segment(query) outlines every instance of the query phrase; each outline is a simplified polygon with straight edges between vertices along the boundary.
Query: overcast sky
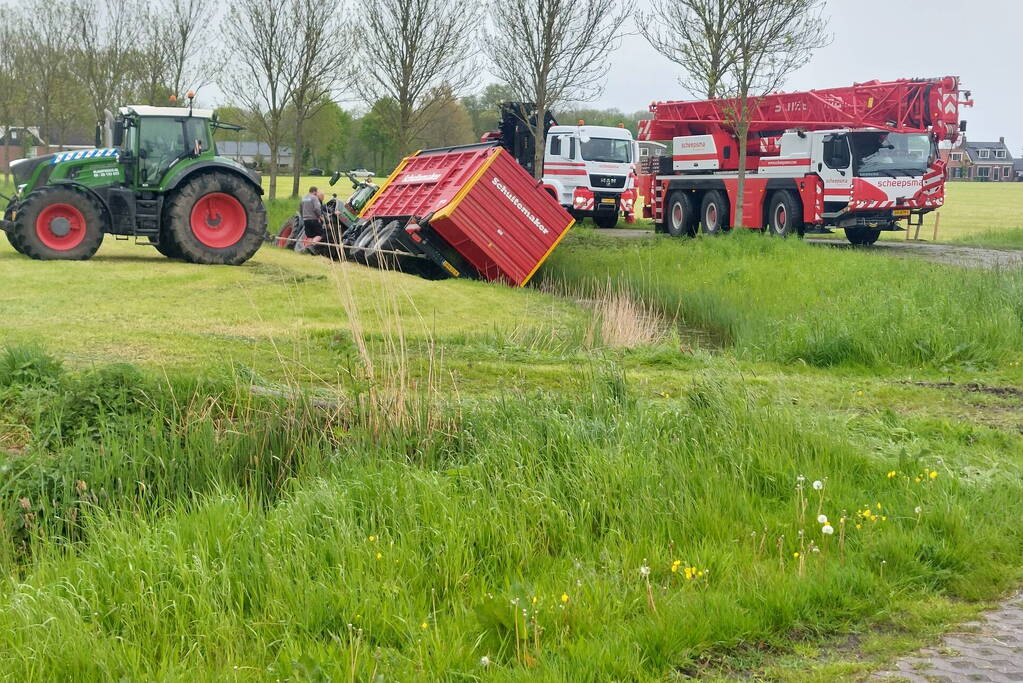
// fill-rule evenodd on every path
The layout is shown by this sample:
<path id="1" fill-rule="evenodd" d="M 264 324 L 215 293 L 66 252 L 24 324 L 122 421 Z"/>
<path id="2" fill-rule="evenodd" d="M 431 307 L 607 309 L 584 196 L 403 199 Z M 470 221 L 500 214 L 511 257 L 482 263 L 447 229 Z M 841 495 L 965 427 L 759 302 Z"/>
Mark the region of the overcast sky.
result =
<path id="1" fill-rule="evenodd" d="M 1023 0 L 829 0 L 830 29 L 834 35 L 833 43 L 817 52 L 808 64 L 789 78 L 784 90 L 801 90 L 842 86 L 875 79 L 886 80 L 913 77 L 961 76 L 963 87 L 972 91 L 976 107 L 961 109 L 960 116 L 969 122 L 967 136 L 974 140 L 995 140 L 1004 135 L 1013 155 L 1019 158 L 1023 152 Z M 689 99 L 677 83 L 677 68 L 654 51 L 641 36 L 629 37 L 612 57 L 605 92 L 596 103 L 598 107 L 614 107 L 626 112 L 646 109 L 652 100 Z M 648 0 L 638 0 L 637 7 L 645 7 Z"/>

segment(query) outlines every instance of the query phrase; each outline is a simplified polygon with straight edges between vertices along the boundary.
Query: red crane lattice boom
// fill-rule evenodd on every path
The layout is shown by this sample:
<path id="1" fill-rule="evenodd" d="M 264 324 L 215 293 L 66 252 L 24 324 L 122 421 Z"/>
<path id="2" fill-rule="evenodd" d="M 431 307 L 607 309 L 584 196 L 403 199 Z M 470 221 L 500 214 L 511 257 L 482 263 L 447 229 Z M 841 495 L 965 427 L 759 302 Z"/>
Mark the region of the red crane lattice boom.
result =
<path id="1" fill-rule="evenodd" d="M 937 79 L 904 79 L 887 82 L 873 81 L 840 88 L 775 94 L 749 99 L 751 138 L 760 134 L 793 128 L 816 130 L 835 128 L 873 128 L 902 133 L 931 133 L 938 141 L 947 140 L 954 143 L 959 137 L 959 105 L 972 106 L 972 100 L 960 100 L 959 78 L 951 76 Z M 678 136 L 720 133 L 734 134 L 734 112 L 737 108 L 737 99 L 717 99 L 701 101 L 672 101 L 651 103 L 652 120 L 640 122 L 639 139 L 644 140 L 669 140 Z"/>

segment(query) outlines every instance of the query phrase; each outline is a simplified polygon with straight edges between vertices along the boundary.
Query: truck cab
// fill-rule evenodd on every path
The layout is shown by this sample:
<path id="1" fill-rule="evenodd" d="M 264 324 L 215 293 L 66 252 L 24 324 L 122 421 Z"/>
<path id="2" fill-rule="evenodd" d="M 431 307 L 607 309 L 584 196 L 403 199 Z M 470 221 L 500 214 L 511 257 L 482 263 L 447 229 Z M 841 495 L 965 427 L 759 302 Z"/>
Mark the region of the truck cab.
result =
<path id="1" fill-rule="evenodd" d="M 555 125 L 548 130 L 544 157 L 543 182 L 546 189 L 577 219 L 589 217 L 601 228 L 613 228 L 622 214 L 628 222 L 634 221 L 634 205 L 637 197 L 635 167 L 639 154 L 637 145 L 630 131 L 623 127 L 589 126 L 581 123 L 575 126 Z"/>

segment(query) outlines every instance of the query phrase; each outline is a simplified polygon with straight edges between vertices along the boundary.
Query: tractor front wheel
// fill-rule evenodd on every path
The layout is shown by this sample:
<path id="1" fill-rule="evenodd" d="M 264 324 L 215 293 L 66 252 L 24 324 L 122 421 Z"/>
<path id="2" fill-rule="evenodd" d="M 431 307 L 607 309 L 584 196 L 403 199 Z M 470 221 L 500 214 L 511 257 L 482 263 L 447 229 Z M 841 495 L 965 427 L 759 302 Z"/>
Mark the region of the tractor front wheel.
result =
<path id="1" fill-rule="evenodd" d="M 230 173 L 212 172 L 194 176 L 172 195 L 165 210 L 161 241 L 166 236 L 180 252 L 180 256 L 191 263 L 239 265 L 251 258 L 263 243 L 266 229 L 266 213 L 257 191 L 243 179 Z"/>
<path id="2" fill-rule="evenodd" d="M 102 242 L 106 225 L 103 209 L 97 201 L 83 191 L 70 187 L 50 186 L 33 192 L 26 197 L 18 213 L 14 229 L 7 235 L 17 251 L 34 259 L 47 260 L 87 260 L 95 254 Z"/>

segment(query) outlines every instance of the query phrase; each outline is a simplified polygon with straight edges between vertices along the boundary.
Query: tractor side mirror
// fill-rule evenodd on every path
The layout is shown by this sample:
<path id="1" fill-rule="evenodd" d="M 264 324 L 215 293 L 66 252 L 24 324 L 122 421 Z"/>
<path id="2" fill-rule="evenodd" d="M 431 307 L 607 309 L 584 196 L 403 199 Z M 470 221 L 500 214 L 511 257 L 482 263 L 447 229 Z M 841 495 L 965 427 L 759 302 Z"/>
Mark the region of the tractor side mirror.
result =
<path id="1" fill-rule="evenodd" d="M 102 128 L 98 123 L 95 128 L 94 147 L 99 148 L 102 146 Z"/>
<path id="2" fill-rule="evenodd" d="M 336 184 L 339 180 L 341 176 L 341 171 L 335 171 L 331 176 L 329 180 L 329 185 L 332 186 Z"/>
<path id="3" fill-rule="evenodd" d="M 138 155 L 140 159 L 146 159 L 148 156 L 148 151 L 144 148 L 139 150 Z"/>
<path id="4" fill-rule="evenodd" d="M 124 126 L 123 122 L 118 122 L 113 126 L 112 133 L 112 147 L 119 148 L 123 145 L 124 139 Z"/>

